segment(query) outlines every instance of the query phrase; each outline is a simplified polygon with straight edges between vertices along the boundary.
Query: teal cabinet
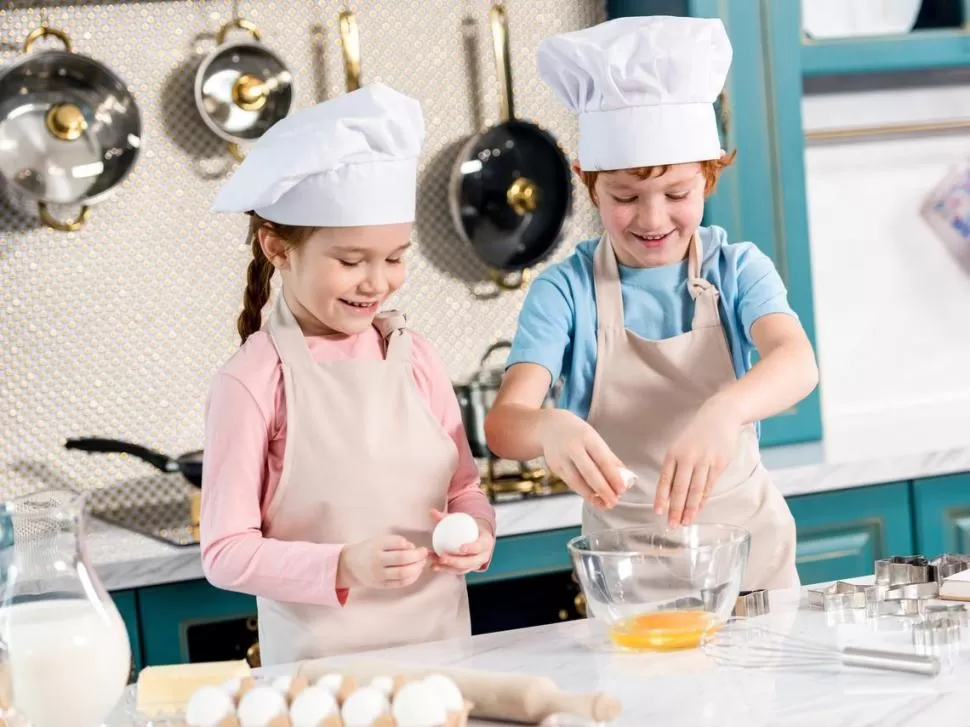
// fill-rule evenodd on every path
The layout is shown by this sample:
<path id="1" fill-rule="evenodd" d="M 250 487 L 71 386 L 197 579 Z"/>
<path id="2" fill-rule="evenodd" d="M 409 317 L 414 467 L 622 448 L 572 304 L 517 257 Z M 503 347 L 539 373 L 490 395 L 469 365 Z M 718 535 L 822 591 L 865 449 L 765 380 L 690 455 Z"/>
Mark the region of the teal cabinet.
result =
<path id="1" fill-rule="evenodd" d="M 724 173 L 705 210 L 705 223 L 724 227 L 732 241 L 753 241 L 773 260 L 788 289 L 790 301 L 811 340 L 815 341 L 814 313 L 806 202 L 801 113 L 801 54 L 797 2 L 769 0 L 611 0 L 606 4 L 610 17 L 659 14 L 679 14 L 721 18 L 732 41 L 733 60 L 725 91 L 727 104 L 721 115 L 726 148 L 737 150 L 737 160 Z M 818 389 L 797 406 L 762 423 L 762 446 L 768 446 L 820 440 L 822 432 Z"/>
<path id="2" fill-rule="evenodd" d="M 970 472 L 915 481 L 913 485 L 914 519 L 916 527 L 916 551 L 930 559 L 944 553 L 970 553 Z"/>
<path id="3" fill-rule="evenodd" d="M 797 536 L 797 566 L 801 582 L 806 585 L 873 573 L 874 561 L 888 556 L 913 554 L 915 545 L 911 515 L 909 482 L 872 486 L 789 498 L 788 503 L 796 522 Z"/>
<path id="4" fill-rule="evenodd" d="M 204 632 L 196 632 L 195 640 L 203 650 L 208 647 L 207 640 L 238 641 L 247 631 L 251 633 L 250 642 L 256 643 L 255 622 L 256 602 L 254 597 L 215 588 L 203 579 L 140 589 L 138 596 L 138 609 L 142 630 L 142 652 L 145 666 L 190 662 L 190 644 L 193 640 L 192 631 L 199 627 L 206 627 L 211 638 Z M 237 652 L 225 657 L 244 658 L 248 643 L 243 642 Z M 205 659 L 196 658 L 192 661 L 219 660 L 219 658 Z M 228 643 L 215 645 L 224 648 Z M 240 628 L 231 628 L 238 623 Z"/>
<path id="5" fill-rule="evenodd" d="M 124 590 L 109 593 L 125 624 L 130 645 L 132 666 L 132 677 L 136 677 L 143 665 L 141 642 L 141 631 L 137 603 L 137 590 Z"/>
<path id="6" fill-rule="evenodd" d="M 572 570 L 572 566 L 566 545 L 570 539 L 580 534 L 580 527 L 575 527 L 503 537 L 497 540 L 491 563 L 487 571 L 480 573 L 474 573 L 466 575 L 466 582 L 470 585 L 548 574 Z"/>

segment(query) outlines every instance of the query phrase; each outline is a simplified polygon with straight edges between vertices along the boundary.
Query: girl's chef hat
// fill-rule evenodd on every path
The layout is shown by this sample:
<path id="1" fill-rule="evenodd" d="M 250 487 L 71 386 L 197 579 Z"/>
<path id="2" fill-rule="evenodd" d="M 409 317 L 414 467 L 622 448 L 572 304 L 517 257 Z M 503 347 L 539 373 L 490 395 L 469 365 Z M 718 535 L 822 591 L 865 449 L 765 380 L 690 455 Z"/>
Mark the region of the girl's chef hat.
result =
<path id="1" fill-rule="evenodd" d="M 413 222 L 415 217 L 417 163 L 426 131 L 420 103 L 380 83 L 370 83 L 357 90 L 294 113 L 276 123 L 256 142 L 241 165 L 217 195 L 213 209 L 218 212 L 254 212 L 268 220 L 282 224 L 327 227 L 363 226 Z"/>
<path id="2" fill-rule="evenodd" d="M 615 18 L 600 25 L 544 39 L 538 47 L 539 74 L 565 106 L 579 115 L 579 165 L 584 170 L 615 170 L 716 159 L 722 155 L 714 103 L 723 87 L 732 59 L 732 48 L 721 20 L 664 16 Z"/>

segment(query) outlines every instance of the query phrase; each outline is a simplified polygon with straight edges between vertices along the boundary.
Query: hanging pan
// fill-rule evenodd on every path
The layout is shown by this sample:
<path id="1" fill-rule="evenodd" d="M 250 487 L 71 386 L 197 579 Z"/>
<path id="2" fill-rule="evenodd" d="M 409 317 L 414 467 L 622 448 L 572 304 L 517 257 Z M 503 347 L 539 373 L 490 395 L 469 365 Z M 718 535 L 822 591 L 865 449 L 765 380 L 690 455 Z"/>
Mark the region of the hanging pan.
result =
<path id="1" fill-rule="evenodd" d="M 345 73 L 346 92 L 358 91 L 361 85 L 361 63 L 359 33 L 354 13 L 350 11 L 342 11 L 339 16 L 339 25 L 341 42 Z"/>
<path id="2" fill-rule="evenodd" d="M 73 51 L 71 39 L 65 32 L 43 24 L 25 38 L 22 57 L 0 69 L 0 171 L 5 195 L 16 210 L 38 218 L 51 229 L 68 232 L 80 230 L 89 217 L 91 206 L 109 197 L 127 177 L 139 156 L 142 128 L 139 109 L 128 86 L 110 68 L 87 56 Z M 35 42 L 48 35 L 62 42 L 64 49 L 30 52 Z M 51 211 L 52 205 L 80 208 L 74 219 L 60 220 Z"/>
<path id="3" fill-rule="evenodd" d="M 194 91 L 197 109 L 205 125 L 218 136 L 227 142 L 229 151 L 240 162 L 244 156 L 242 145 L 256 140 L 278 121 L 287 116 L 293 104 L 293 81 L 291 72 L 281 59 L 262 43 L 260 30 L 250 21 L 237 17 L 220 28 L 217 37 L 217 47 L 206 56 L 196 72 Z M 228 34 L 234 28 L 250 33 L 251 41 L 227 42 Z"/>
<path id="4" fill-rule="evenodd" d="M 521 288 L 529 282 L 532 268 L 550 256 L 559 244 L 572 207 L 572 189 L 568 159 L 554 137 L 536 124 L 515 117 L 508 33 L 504 6 L 497 4 L 492 7 L 489 15 L 500 90 L 500 122 L 471 137 L 464 145 L 457 158 L 451 175 L 449 201 L 453 221 L 460 236 L 489 268 L 492 279 L 501 289 L 512 290 Z"/>

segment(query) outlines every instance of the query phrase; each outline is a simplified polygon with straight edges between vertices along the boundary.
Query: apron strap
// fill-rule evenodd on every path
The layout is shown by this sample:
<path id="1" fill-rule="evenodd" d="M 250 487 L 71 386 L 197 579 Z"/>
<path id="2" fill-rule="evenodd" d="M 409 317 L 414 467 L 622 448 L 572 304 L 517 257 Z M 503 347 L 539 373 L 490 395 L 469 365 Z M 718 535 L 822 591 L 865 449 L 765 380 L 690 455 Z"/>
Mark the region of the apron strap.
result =
<path id="1" fill-rule="evenodd" d="M 405 312 L 390 310 L 378 314 L 374 320 L 374 324 L 380 334 L 385 345 L 385 359 L 389 361 L 411 363 L 411 337 L 407 332 L 407 320 Z"/>
<path id="2" fill-rule="evenodd" d="M 624 322 L 622 293 L 618 266 L 613 248 L 608 236 L 604 234 L 597 245 L 594 254 L 594 263 L 593 267 L 598 329 L 624 329 Z"/>
<path id="3" fill-rule="evenodd" d="M 688 256 L 688 281 L 687 286 L 694 303 L 694 311 L 691 328 L 694 329 L 712 327 L 720 325 L 720 318 L 718 308 L 719 293 L 716 287 L 701 276 L 701 266 L 703 258 L 703 251 L 699 233 L 695 231 L 690 242 Z"/>
<path id="4" fill-rule="evenodd" d="M 311 367 L 315 365 L 302 331 L 285 300 L 282 290 L 280 290 L 266 326 L 282 363 L 289 366 L 301 365 L 305 367 Z"/>

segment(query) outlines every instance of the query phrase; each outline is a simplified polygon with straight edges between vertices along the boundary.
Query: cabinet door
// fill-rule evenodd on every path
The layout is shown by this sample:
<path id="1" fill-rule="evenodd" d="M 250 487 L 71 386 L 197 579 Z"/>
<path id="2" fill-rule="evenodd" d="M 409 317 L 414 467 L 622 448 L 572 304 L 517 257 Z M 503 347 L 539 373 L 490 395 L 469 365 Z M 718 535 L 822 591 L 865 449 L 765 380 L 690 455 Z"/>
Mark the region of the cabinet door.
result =
<path id="1" fill-rule="evenodd" d="M 196 580 L 140 589 L 138 595 L 139 616 L 142 632 L 143 656 L 145 665 L 154 665 L 243 658 L 249 647 L 256 643 L 257 637 L 254 627 L 256 612 L 256 602 L 254 597 L 215 588 L 205 580 Z M 221 651 L 217 654 L 203 645 L 218 646 Z M 251 640 L 236 642 L 246 637 L 247 630 L 251 635 Z"/>
<path id="2" fill-rule="evenodd" d="M 788 503 L 795 519 L 797 532 L 797 568 L 803 585 L 872 574 L 875 560 L 895 555 L 911 555 L 914 551 L 914 541 L 910 515 L 908 483 L 893 483 L 789 498 Z"/>
<path id="3" fill-rule="evenodd" d="M 804 144 L 801 117 L 800 15 L 798 2 L 771 0 L 612 0 L 606 4 L 610 16 L 665 14 L 688 14 L 698 17 L 719 17 L 724 23 L 733 47 L 732 69 L 726 84 L 727 114 L 721 113 L 726 148 L 738 150 L 736 162 L 724 172 L 714 195 L 706 202 L 705 223 L 724 227 L 731 241 L 752 241 L 772 258 L 788 289 L 789 300 L 812 342 L 815 338 L 804 163 Z M 762 423 L 762 444 L 767 446 L 817 440 L 822 437 L 818 390 L 798 405 Z"/>
<path id="4" fill-rule="evenodd" d="M 927 557 L 935 557 L 943 553 L 970 553 L 970 472 L 920 480 L 914 483 L 914 497 L 917 551 Z"/>
<path id="5" fill-rule="evenodd" d="M 110 595 L 125 624 L 129 640 L 131 652 L 131 666 L 130 681 L 136 678 L 143 665 L 141 647 L 141 633 L 137 605 L 137 594 L 135 590 L 112 591 Z"/>

